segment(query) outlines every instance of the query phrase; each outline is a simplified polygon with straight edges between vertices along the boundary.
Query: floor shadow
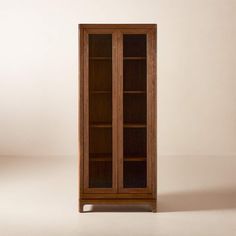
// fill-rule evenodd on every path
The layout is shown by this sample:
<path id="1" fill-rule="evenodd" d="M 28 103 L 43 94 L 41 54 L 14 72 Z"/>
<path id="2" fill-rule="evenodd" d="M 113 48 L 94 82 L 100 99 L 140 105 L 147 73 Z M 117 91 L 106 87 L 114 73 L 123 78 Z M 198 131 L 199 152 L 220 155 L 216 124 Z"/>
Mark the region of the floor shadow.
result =
<path id="1" fill-rule="evenodd" d="M 157 204 L 158 208 L 158 212 L 165 212 L 188 211 L 212 210 L 228 209 L 232 209 L 236 208 L 236 188 L 232 189 L 217 189 L 202 191 L 177 192 L 166 194 L 159 194 Z"/>

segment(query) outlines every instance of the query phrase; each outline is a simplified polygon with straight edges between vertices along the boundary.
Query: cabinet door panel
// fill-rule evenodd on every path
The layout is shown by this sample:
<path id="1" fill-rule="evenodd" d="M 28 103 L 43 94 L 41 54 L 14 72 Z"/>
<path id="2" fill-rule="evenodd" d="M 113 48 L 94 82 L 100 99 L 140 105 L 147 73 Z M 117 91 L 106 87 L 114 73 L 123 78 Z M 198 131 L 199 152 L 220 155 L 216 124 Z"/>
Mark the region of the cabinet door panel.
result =
<path id="1" fill-rule="evenodd" d="M 115 148 L 117 140 L 115 133 L 116 126 L 114 121 L 115 117 L 114 115 L 115 93 L 115 69 L 116 59 L 115 34 L 108 30 L 105 32 L 96 32 L 90 30 L 85 33 L 85 54 L 84 58 L 85 62 L 87 74 L 85 72 L 85 92 L 84 90 L 86 104 L 85 105 L 85 114 L 87 114 L 87 119 L 85 119 L 85 129 L 87 145 L 85 145 L 84 179 L 84 188 L 85 192 L 116 192 L 116 173 L 115 169 L 116 159 Z"/>
<path id="2" fill-rule="evenodd" d="M 151 155 L 149 143 L 151 141 L 149 136 L 152 128 L 150 124 L 150 114 L 152 107 L 148 106 L 150 99 L 153 99 L 149 93 L 153 77 L 151 74 L 151 54 L 154 52 L 151 44 L 151 33 L 147 30 L 136 30 L 122 30 L 119 36 L 118 53 L 119 68 L 119 90 L 118 107 L 121 112 L 118 126 L 119 144 L 119 192 L 122 193 L 152 192 L 152 184 L 151 180 L 153 171 L 152 166 L 152 158 L 155 158 Z"/>

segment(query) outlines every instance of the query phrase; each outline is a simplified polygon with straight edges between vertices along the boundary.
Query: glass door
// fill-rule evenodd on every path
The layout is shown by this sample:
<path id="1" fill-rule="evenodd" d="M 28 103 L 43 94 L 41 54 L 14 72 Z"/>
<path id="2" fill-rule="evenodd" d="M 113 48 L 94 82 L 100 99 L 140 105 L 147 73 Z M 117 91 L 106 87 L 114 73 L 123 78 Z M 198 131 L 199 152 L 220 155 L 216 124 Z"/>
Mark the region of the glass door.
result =
<path id="1" fill-rule="evenodd" d="M 144 32 L 139 33 L 135 32 L 123 32 L 119 48 L 122 52 L 120 57 L 121 65 L 120 64 L 122 81 L 121 82 L 121 97 L 120 102 L 122 111 L 120 126 L 121 132 L 120 134 L 123 138 L 121 146 L 122 151 L 119 153 L 121 170 L 120 169 L 119 188 L 119 192 L 148 192 L 150 188 L 149 178 L 148 177 L 150 173 L 150 162 L 148 158 L 148 140 L 147 136 L 148 132 L 147 113 L 148 113 L 147 102 L 148 60 L 148 35 Z"/>
<path id="2" fill-rule="evenodd" d="M 86 129 L 87 131 L 89 143 L 86 157 L 85 158 L 85 175 L 88 175 L 85 179 L 85 192 L 115 192 L 115 178 L 114 165 L 115 155 L 114 148 L 116 141 L 114 134 L 115 125 L 114 122 L 114 112 L 113 105 L 115 101 L 113 92 L 115 88 L 114 83 L 115 76 L 114 71 L 114 65 L 113 65 L 115 57 L 114 36 L 111 32 L 97 33 L 90 32 L 85 35 L 88 42 L 87 55 L 86 59 L 88 75 L 87 76 L 87 96 L 88 102 L 86 107 L 88 114 L 88 125 Z"/>

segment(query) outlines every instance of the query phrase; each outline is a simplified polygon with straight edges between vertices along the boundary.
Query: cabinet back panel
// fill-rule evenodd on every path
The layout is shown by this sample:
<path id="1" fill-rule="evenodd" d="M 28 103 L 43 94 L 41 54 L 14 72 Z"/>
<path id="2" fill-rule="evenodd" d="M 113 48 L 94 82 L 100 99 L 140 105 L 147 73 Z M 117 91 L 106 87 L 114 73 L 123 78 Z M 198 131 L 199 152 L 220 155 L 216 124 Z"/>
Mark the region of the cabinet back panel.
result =
<path id="1" fill-rule="evenodd" d="M 90 92 L 93 91 L 112 91 L 112 60 L 110 59 L 106 60 L 90 59 L 89 62 L 89 84 Z"/>
<path id="2" fill-rule="evenodd" d="M 146 111 L 146 93 L 142 94 L 124 94 L 124 103 L 123 107 L 124 117 L 124 123 L 142 123 L 146 124 L 146 120 L 147 116 Z"/>
<path id="3" fill-rule="evenodd" d="M 146 82 L 147 84 L 146 77 L 146 72 L 147 74 L 146 65 L 146 60 L 124 60 L 123 63 L 123 67 L 124 87 L 124 91 L 132 91 L 136 90 L 141 91 L 145 91 L 146 89 Z"/>
<path id="4" fill-rule="evenodd" d="M 89 152 L 92 153 L 112 153 L 112 129 L 110 128 L 90 128 L 90 132 L 89 147 Z"/>
<path id="5" fill-rule="evenodd" d="M 112 186 L 112 163 L 111 161 L 97 162 L 90 161 L 89 166 L 89 187 L 92 188 L 111 188 Z"/>
<path id="6" fill-rule="evenodd" d="M 146 144 L 146 129 L 144 128 L 124 128 L 124 143 L 123 141 L 124 149 L 124 156 L 130 156 L 128 155 L 135 156 L 146 156 L 147 151 Z"/>
<path id="7" fill-rule="evenodd" d="M 90 120 L 90 123 L 110 123 L 111 125 L 112 119 L 112 94 L 110 93 L 105 93 L 101 94 L 100 93 L 96 94 L 90 94 L 90 102 L 89 100 L 90 108 L 90 112 L 89 116 Z"/>
<path id="8" fill-rule="evenodd" d="M 125 162 L 124 165 L 124 175 L 123 179 L 124 183 L 123 182 L 124 188 L 145 188 L 146 186 L 147 178 L 147 174 L 146 161 L 139 161 L 135 162 Z"/>
<path id="9" fill-rule="evenodd" d="M 123 36 L 124 48 L 123 53 L 125 57 L 145 56 L 146 56 L 146 35 L 144 34 L 126 34 Z"/>
<path id="10" fill-rule="evenodd" d="M 111 57 L 112 55 L 112 35 L 110 34 L 89 34 L 89 57 Z"/>

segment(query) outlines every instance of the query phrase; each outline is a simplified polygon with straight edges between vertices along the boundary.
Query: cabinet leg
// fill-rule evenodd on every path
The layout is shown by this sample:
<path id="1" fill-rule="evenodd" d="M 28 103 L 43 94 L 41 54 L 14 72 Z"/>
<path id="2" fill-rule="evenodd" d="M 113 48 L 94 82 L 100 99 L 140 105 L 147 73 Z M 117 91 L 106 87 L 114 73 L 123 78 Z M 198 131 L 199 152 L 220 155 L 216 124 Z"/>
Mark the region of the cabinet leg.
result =
<path id="1" fill-rule="evenodd" d="M 152 211 L 153 213 L 157 212 L 157 205 L 156 201 L 153 201 L 152 206 Z"/>
<path id="2" fill-rule="evenodd" d="M 82 213 L 83 213 L 84 204 L 80 202 L 79 205 L 79 212 Z"/>

